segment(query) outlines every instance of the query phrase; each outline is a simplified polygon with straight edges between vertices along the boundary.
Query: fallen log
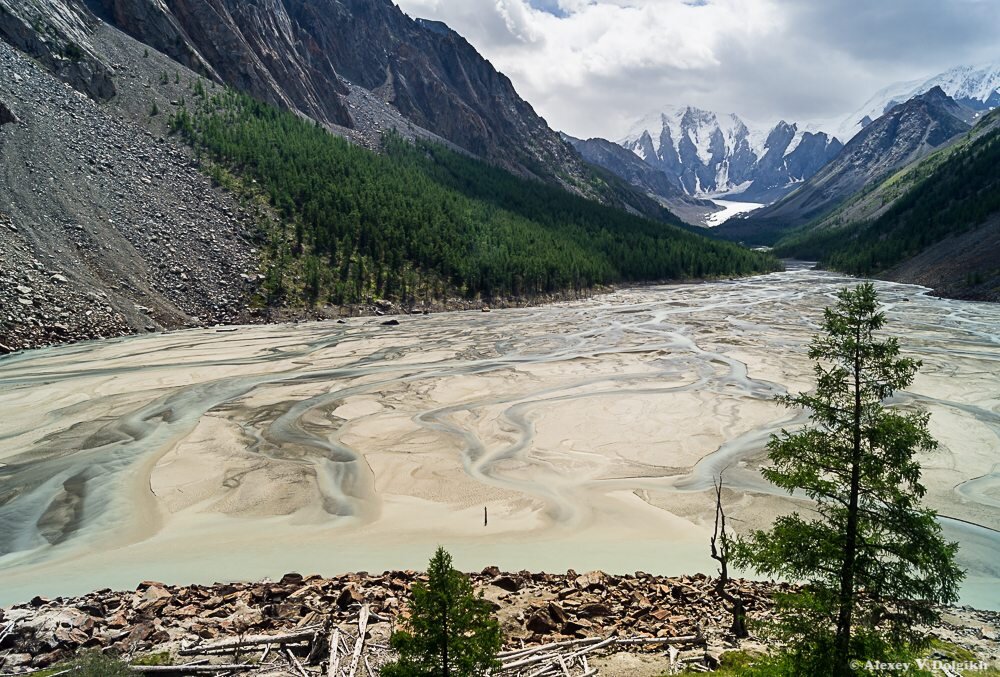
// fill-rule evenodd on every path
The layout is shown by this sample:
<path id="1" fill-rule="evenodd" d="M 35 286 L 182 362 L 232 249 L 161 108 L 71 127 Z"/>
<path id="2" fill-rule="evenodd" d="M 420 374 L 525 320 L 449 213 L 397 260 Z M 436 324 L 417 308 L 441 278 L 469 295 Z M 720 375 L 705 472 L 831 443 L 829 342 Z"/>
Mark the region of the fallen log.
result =
<path id="1" fill-rule="evenodd" d="M 197 655 L 231 649 L 235 649 L 253 646 L 261 646 L 269 644 L 284 644 L 309 640 L 314 636 L 318 626 L 304 628 L 295 632 L 278 635 L 261 635 L 236 638 L 213 643 L 194 646 L 180 649 L 179 654 L 184 655 Z"/>
<path id="2" fill-rule="evenodd" d="M 675 644 L 694 643 L 704 641 L 704 637 L 700 635 L 682 636 L 658 638 L 625 638 L 616 640 L 616 644 L 624 646 L 629 645 Z"/>
<path id="3" fill-rule="evenodd" d="M 5 638 L 12 632 L 15 627 L 16 621 L 11 621 L 1 633 L 0 631 L 0 642 L 1 644 Z"/>
<path id="4" fill-rule="evenodd" d="M 597 643 L 586 647 L 571 654 L 570 658 L 576 658 L 592 652 L 609 645 L 616 644 L 620 641 L 612 637 L 610 637 Z"/>
<path id="5" fill-rule="evenodd" d="M 361 610 L 359 617 L 359 633 L 355 645 L 354 652 L 347 677 L 354 677 L 359 664 L 364 645 L 366 631 L 369 615 L 369 609 L 368 605 L 364 605 Z"/>
<path id="6" fill-rule="evenodd" d="M 153 666 L 131 665 L 129 669 L 135 672 L 145 674 L 176 674 L 181 675 L 192 674 L 207 674 L 244 671 L 258 669 L 260 665 L 248 664 L 233 664 L 219 665 L 197 664 L 187 664 L 185 665 Z"/>
<path id="7" fill-rule="evenodd" d="M 340 634 L 339 628 L 335 628 L 331 636 L 330 643 L 330 657 L 329 662 L 328 677 L 338 677 L 339 670 L 340 656 L 339 652 Z"/>
<path id="8" fill-rule="evenodd" d="M 543 651 L 586 644 L 596 643 L 602 641 L 602 637 L 592 637 L 573 640 L 568 640 L 514 650 L 509 650 L 496 655 L 500 659 L 519 657 Z"/>
<path id="9" fill-rule="evenodd" d="M 560 668 L 560 661 L 567 660 L 571 662 L 581 658 L 587 654 L 617 643 L 616 637 L 602 638 L 589 638 L 585 640 L 573 640 L 566 642 L 547 645 L 548 649 L 545 653 L 535 653 L 528 655 L 517 656 L 515 660 L 501 664 L 501 671 L 509 671 L 546 664 L 535 672 L 530 674 L 529 677 L 540 677 L 552 670 L 558 672 Z M 552 650 L 553 648 L 566 649 L 571 649 L 584 643 L 589 644 L 566 655 Z"/>
<path id="10" fill-rule="evenodd" d="M 289 660 L 290 665 L 295 668 L 301 677 L 309 677 L 301 664 L 289 648 L 285 647 L 285 652 Z"/>

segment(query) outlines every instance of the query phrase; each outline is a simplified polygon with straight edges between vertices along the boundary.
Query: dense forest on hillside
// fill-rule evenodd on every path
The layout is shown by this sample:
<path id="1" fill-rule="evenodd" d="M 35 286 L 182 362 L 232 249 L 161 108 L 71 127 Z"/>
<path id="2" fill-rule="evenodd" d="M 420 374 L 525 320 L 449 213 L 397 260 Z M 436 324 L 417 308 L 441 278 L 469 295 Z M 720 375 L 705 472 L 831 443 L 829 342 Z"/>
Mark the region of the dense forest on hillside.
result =
<path id="1" fill-rule="evenodd" d="M 284 220 L 266 232 L 269 270 L 266 288 L 270 302 L 303 298 L 310 303 L 349 303 L 381 298 L 412 302 L 459 295 L 471 298 L 526 296 L 621 282 L 744 275 L 778 268 L 775 258 L 606 207 L 427 142 L 413 144 L 388 134 L 382 155 L 351 145 L 310 121 L 230 91 L 212 95 L 196 82 L 193 101 L 172 115 L 169 124 L 206 158 L 216 179 L 241 191 L 265 196 Z"/>
<path id="2" fill-rule="evenodd" d="M 784 239 L 775 248 L 776 254 L 818 260 L 828 267 L 853 274 L 870 275 L 886 270 L 918 254 L 930 246 L 952 236 L 961 234 L 981 226 L 989 216 L 1000 211 L 1000 133 L 993 131 L 974 139 L 940 159 L 931 156 L 912 171 L 918 180 L 883 213 L 872 221 L 812 231 L 807 228 Z"/>

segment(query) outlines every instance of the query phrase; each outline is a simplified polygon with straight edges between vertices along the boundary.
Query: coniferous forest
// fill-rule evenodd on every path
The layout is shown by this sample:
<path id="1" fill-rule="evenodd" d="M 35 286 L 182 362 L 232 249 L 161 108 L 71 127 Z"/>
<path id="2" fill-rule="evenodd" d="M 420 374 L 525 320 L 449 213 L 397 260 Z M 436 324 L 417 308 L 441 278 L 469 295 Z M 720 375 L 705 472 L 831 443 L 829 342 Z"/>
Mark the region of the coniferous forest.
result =
<path id="1" fill-rule="evenodd" d="M 631 215 L 506 171 L 430 142 L 411 143 L 394 134 L 386 135 L 381 155 L 353 145 L 314 123 L 232 91 L 213 95 L 196 85 L 193 105 L 184 105 L 170 118 L 171 131 L 182 135 L 206 161 L 214 178 L 248 196 L 266 199 L 282 219 L 263 227 L 268 268 L 265 290 L 268 302 L 353 303 L 379 297 L 411 303 L 459 295 L 468 298 L 522 297 L 627 282 L 737 276 L 778 269 L 779 263 L 771 256 L 692 234 L 675 226 Z"/>

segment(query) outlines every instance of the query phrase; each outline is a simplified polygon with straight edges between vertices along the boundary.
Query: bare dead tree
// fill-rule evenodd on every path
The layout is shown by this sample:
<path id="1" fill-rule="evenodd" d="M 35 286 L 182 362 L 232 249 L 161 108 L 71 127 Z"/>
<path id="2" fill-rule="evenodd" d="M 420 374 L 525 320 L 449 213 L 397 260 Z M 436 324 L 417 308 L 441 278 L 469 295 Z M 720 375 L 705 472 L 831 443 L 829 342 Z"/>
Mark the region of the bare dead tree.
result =
<path id="1" fill-rule="evenodd" d="M 729 552 L 729 540 L 726 529 L 726 518 L 722 504 L 721 496 L 723 485 L 722 474 L 717 481 L 713 478 L 716 495 L 715 523 L 713 534 L 710 540 L 711 552 L 711 557 L 719 563 L 719 574 L 715 583 L 715 592 L 723 601 L 733 616 L 731 631 L 738 638 L 745 638 L 749 636 L 746 624 L 746 605 L 742 598 L 733 594 L 728 590 L 729 578 L 728 570 Z"/>

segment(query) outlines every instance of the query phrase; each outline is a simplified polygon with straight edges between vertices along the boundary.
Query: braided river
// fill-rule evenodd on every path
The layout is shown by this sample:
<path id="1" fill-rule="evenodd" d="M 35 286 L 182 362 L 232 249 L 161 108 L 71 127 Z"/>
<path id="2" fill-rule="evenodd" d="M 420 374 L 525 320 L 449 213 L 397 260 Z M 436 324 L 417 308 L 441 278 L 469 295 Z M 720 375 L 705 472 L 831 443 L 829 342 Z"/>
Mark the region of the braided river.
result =
<path id="1" fill-rule="evenodd" d="M 726 513 L 736 531 L 766 526 L 776 515 L 810 506 L 773 488 L 759 474 L 770 434 L 806 423 L 805 414 L 774 404 L 774 396 L 813 387 L 807 344 L 837 290 L 855 280 L 792 266 L 787 272 L 734 281 L 628 289 L 586 300 L 526 309 L 400 317 L 398 326 L 382 326 L 383 318 L 186 331 L 56 347 L 0 358 L 0 604 L 153 580 L 182 583 L 277 577 L 288 571 L 326 573 L 423 567 L 436 545 L 445 545 L 465 570 L 494 564 L 506 569 L 677 573 L 714 572 L 707 545 L 714 514 L 713 477 L 724 471 Z M 893 405 L 928 410 L 939 449 L 921 456 L 927 504 L 938 511 L 947 537 L 960 543 L 960 563 L 968 570 L 962 601 L 983 608 L 1000 609 L 1000 306 L 934 298 L 922 287 L 878 282 L 890 333 L 899 336 L 904 353 L 925 363 L 911 388 L 895 395 Z"/>

